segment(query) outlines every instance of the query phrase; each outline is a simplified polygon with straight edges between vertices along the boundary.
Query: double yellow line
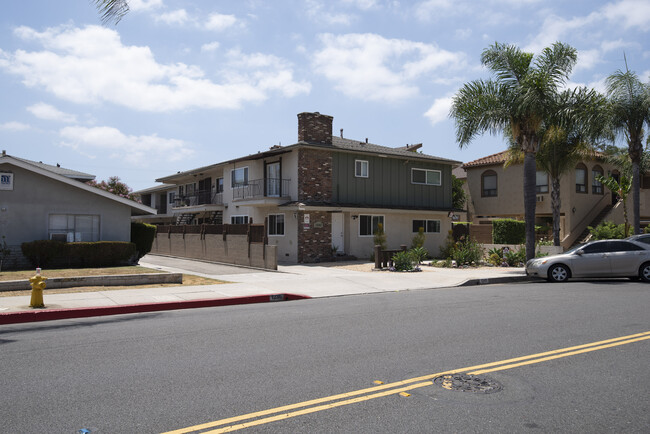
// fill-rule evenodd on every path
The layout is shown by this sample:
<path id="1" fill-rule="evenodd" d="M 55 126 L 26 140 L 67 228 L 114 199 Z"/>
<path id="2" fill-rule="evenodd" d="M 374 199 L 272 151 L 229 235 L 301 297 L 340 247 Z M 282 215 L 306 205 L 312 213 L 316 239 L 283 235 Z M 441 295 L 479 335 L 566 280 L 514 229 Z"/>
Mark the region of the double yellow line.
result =
<path id="1" fill-rule="evenodd" d="M 167 432 L 163 434 L 182 434 L 200 432 L 204 434 L 212 434 L 229 432 L 277 421 L 383 397 L 402 393 L 419 388 L 433 385 L 433 379 L 440 376 L 456 373 L 464 373 L 476 375 L 519 367 L 623 345 L 650 339 L 650 331 L 645 332 L 566 348 L 479 365 L 456 369 L 423 376 L 335 395 L 228 418 Z"/>

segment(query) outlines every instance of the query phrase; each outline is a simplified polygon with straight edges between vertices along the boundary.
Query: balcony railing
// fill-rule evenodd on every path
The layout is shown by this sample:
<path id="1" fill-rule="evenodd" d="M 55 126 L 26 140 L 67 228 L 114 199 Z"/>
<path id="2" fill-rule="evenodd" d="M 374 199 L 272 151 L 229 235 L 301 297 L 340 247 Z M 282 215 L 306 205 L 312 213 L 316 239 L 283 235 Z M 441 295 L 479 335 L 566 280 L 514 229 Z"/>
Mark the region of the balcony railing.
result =
<path id="1" fill-rule="evenodd" d="M 193 194 L 183 196 L 175 198 L 174 203 L 174 207 L 178 208 L 186 206 L 195 206 L 207 204 L 214 204 L 219 205 L 223 204 L 223 198 L 222 200 L 223 193 L 219 192 L 214 192 L 207 190 L 205 191 L 199 191 Z"/>
<path id="2" fill-rule="evenodd" d="M 242 199 L 268 197 L 285 197 L 289 196 L 290 179 L 268 178 L 266 179 L 250 180 L 245 184 L 233 186 L 233 199 Z"/>

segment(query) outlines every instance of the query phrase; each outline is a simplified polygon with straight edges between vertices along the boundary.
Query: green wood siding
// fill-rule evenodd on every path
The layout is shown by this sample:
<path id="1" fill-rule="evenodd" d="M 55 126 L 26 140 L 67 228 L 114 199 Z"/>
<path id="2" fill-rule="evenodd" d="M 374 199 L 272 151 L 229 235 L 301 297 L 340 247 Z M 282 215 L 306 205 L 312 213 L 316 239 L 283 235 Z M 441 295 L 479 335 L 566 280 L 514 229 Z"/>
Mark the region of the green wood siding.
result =
<path id="1" fill-rule="evenodd" d="M 387 157 L 380 157 L 368 155 L 334 152 L 332 156 L 333 176 L 333 202 L 344 204 L 355 204 L 367 206 L 428 208 L 435 209 L 450 209 L 452 204 L 451 191 L 451 166 L 423 160 L 409 160 Z M 439 170 L 441 174 L 441 186 L 411 184 L 411 168 L 434 170 Z M 368 178 L 355 178 L 355 160 L 364 160 L 369 162 Z"/>

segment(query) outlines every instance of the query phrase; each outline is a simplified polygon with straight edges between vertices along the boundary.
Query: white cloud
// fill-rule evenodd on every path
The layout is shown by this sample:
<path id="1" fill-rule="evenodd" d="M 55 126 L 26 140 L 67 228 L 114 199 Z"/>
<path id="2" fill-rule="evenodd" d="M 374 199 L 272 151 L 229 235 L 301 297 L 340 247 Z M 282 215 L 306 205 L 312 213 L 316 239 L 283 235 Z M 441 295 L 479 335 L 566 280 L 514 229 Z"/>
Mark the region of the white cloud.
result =
<path id="1" fill-rule="evenodd" d="M 354 20 L 354 16 L 349 14 L 337 12 L 338 13 L 333 13 L 327 10 L 323 2 L 316 0 L 306 0 L 304 3 L 309 18 L 319 23 L 329 25 L 342 25 L 346 26 L 351 24 Z"/>
<path id="2" fill-rule="evenodd" d="M 434 19 L 439 18 L 444 15 L 446 16 L 456 12 L 456 8 L 460 8 L 460 5 L 452 0 L 426 0 L 415 5 L 414 11 L 417 19 L 421 21 L 430 21 Z"/>
<path id="3" fill-rule="evenodd" d="M 220 43 L 216 41 L 212 41 L 214 42 L 203 44 L 201 47 L 201 51 L 204 52 L 210 52 L 215 51 L 219 48 L 220 44 Z"/>
<path id="4" fill-rule="evenodd" d="M 129 9 L 135 12 L 146 11 L 155 9 L 159 8 L 163 6 L 163 0 L 129 0 Z"/>
<path id="5" fill-rule="evenodd" d="M 59 110 L 53 106 L 45 103 L 38 103 L 31 106 L 27 107 L 27 110 L 35 116 L 41 119 L 58 121 L 68 123 L 74 123 L 77 121 L 76 116 L 71 114 L 65 113 Z"/>
<path id="6" fill-rule="evenodd" d="M 430 123 L 433 125 L 448 119 L 451 106 L 453 101 L 453 97 L 449 96 L 451 97 L 437 98 L 427 112 L 424 113 L 424 116 L 429 119 Z"/>
<path id="7" fill-rule="evenodd" d="M 580 50 L 578 53 L 578 59 L 576 64 L 572 71 L 576 72 L 582 70 L 590 70 L 597 66 L 602 60 L 601 51 L 597 49 L 593 49 L 591 50 Z"/>
<path id="8" fill-rule="evenodd" d="M 18 50 L 13 53 L 0 53 L 0 67 L 11 73 L 21 76 L 24 84 L 29 87 L 42 89 L 64 100 L 85 104 L 107 102 L 137 110 L 157 112 L 196 108 L 219 108 L 236 109 L 246 103 L 263 101 L 268 98 L 270 92 L 277 92 L 286 97 L 309 92 L 309 83 L 294 81 L 292 65 L 286 62 L 267 63 L 258 69 L 241 71 L 234 65 L 226 65 L 218 83 L 208 78 L 199 67 L 182 63 L 162 64 L 157 62 L 149 47 L 123 45 L 117 32 L 109 28 L 98 26 L 88 26 L 83 28 L 66 27 L 50 28 L 40 33 L 28 27 L 21 27 L 16 30 L 16 36 L 43 44 L 44 51 L 32 51 Z"/>
<path id="9" fill-rule="evenodd" d="M 114 127 L 86 127 L 72 126 L 61 129 L 59 133 L 63 141 L 61 145 L 77 150 L 90 157 L 94 151 L 108 152 L 111 158 L 129 164 L 139 166 L 151 166 L 158 162 L 167 161 L 179 161 L 193 155 L 194 151 L 188 143 L 182 140 L 161 138 L 156 135 L 126 135 Z"/>
<path id="10" fill-rule="evenodd" d="M 9 131 L 22 131 L 30 129 L 30 126 L 26 124 L 14 121 L 4 123 L 0 124 L 0 130 Z"/>
<path id="11" fill-rule="evenodd" d="M 396 101 L 406 99 L 417 95 L 419 91 L 415 81 L 422 76 L 438 71 L 440 75 L 461 67 L 465 64 L 465 55 L 443 50 L 434 45 L 398 39 L 387 39 L 377 34 L 356 34 L 338 35 L 326 34 L 319 36 L 324 47 L 314 54 L 312 65 L 314 71 L 323 75 L 333 83 L 336 89 L 353 98 L 375 101 Z"/>
<path id="12" fill-rule="evenodd" d="M 156 21 L 161 21 L 167 24 L 172 25 L 182 25 L 188 22 L 190 18 L 186 10 L 184 9 L 179 9 L 177 10 L 161 14 L 155 17 Z"/>
<path id="13" fill-rule="evenodd" d="M 216 13 L 213 13 L 209 15 L 207 20 L 204 24 L 204 28 L 208 30 L 221 31 L 225 30 L 233 26 L 238 23 L 237 18 L 233 15 L 228 15 Z"/>
<path id="14" fill-rule="evenodd" d="M 374 8 L 378 6 L 378 1 L 376 0 L 342 0 L 342 3 L 345 4 L 356 7 L 357 8 L 363 10 L 368 10 Z"/>
<path id="15" fill-rule="evenodd" d="M 646 0 L 623 0 L 617 3 L 610 3 L 604 6 L 601 10 L 602 15 L 608 20 L 617 25 L 621 25 L 627 29 L 636 27 L 646 32 L 650 27 L 650 3 Z"/>

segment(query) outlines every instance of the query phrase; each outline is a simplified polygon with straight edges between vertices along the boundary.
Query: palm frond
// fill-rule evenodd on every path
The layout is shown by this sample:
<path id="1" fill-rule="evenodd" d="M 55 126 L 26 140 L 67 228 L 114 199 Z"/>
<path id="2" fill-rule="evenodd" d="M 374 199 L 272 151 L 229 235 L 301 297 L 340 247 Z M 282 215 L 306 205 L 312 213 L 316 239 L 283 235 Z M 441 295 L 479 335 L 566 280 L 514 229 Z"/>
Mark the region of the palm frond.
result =
<path id="1" fill-rule="evenodd" d="M 92 0 L 100 13 L 102 22 L 105 24 L 112 21 L 116 24 L 128 13 L 129 9 L 128 0 Z"/>

